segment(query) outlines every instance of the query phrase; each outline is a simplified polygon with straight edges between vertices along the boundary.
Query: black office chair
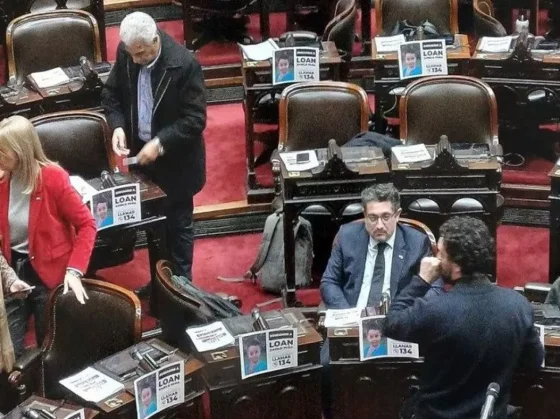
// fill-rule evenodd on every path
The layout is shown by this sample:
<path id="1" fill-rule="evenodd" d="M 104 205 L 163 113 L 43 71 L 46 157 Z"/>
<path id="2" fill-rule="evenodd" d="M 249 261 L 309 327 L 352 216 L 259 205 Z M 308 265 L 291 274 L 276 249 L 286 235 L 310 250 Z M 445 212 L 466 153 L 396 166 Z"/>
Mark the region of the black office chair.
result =
<path id="1" fill-rule="evenodd" d="M 182 7 L 182 12 L 184 32 L 184 39 L 186 47 L 191 50 L 197 50 L 209 42 L 217 40 L 225 40 L 245 44 L 249 44 L 253 41 L 246 31 L 246 25 L 248 21 L 247 9 L 258 1 L 256 0 L 173 0 L 173 4 Z"/>

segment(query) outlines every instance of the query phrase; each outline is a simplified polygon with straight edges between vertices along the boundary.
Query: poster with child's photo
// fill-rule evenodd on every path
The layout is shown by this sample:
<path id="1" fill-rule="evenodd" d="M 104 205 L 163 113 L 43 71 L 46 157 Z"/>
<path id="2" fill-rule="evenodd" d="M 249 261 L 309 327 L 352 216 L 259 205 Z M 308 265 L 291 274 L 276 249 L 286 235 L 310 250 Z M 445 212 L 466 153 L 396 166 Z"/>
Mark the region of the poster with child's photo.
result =
<path id="1" fill-rule="evenodd" d="M 268 371 L 268 366 L 266 348 L 266 332 L 260 332 L 241 337 L 241 350 L 242 354 L 241 359 L 242 377 L 243 379 L 248 377 L 261 374 Z"/>
<path id="2" fill-rule="evenodd" d="M 419 77 L 423 75 L 421 54 L 422 50 L 421 42 L 410 42 L 399 45 L 399 66 L 401 79 Z"/>
<path id="3" fill-rule="evenodd" d="M 388 356 L 387 345 L 387 339 L 383 334 L 383 326 L 384 316 L 375 316 L 370 318 L 365 318 L 360 323 L 360 360 L 365 360 L 382 356 Z"/>
<path id="4" fill-rule="evenodd" d="M 137 419 L 146 419 L 158 412 L 157 399 L 157 392 L 156 388 L 157 370 L 135 381 L 134 385 L 135 389 L 135 395 L 137 414 Z"/>
<path id="5" fill-rule="evenodd" d="M 282 49 L 274 51 L 273 74 L 273 84 L 278 84 L 291 82 L 295 82 L 295 49 L 291 48 L 289 49 Z"/>
<path id="6" fill-rule="evenodd" d="M 96 223 L 97 229 L 100 230 L 111 226 L 114 224 L 113 211 L 113 190 L 108 190 L 108 191 L 96 194 L 92 196 L 91 205 L 92 210 Z"/>

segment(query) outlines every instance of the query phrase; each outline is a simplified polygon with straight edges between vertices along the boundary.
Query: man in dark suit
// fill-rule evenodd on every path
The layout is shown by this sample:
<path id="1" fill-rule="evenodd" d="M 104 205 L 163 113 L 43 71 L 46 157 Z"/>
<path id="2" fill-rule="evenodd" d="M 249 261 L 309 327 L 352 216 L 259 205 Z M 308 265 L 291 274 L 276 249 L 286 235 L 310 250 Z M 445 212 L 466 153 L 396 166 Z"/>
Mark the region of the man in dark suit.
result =
<path id="1" fill-rule="evenodd" d="M 357 307 L 364 308 L 378 305 L 384 293 L 390 294 L 392 299 L 409 283 L 413 274 L 417 273 L 421 259 L 427 255 L 431 255 L 430 241 L 426 235 L 410 227 L 399 225 L 398 220 L 401 212 L 399 192 L 390 184 L 379 184 L 366 188 L 362 194 L 362 204 L 365 218 L 363 222 L 349 223 L 341 227 L 337 235 L 327 267 L 323 275 L 320 286 L 322 298 L 328 309 L 341 309 Z M 383 258 L 378 258 L 380 247 L 383 251 Z"/>
<path id="2" fill-rule="evenodd" d="M 544 351 L 537 332 L 533 325 L 533 310 L 528 301 L 514 290 L 501 288 L 489 281 L 494 268 L 495 249 L 492 237 L 486 225 L 480 220 L 469 217 L 455 217 L 441 225 L 437 256 L 422 259 L 419 276 L 414 276 L 408 286 L 394 299 L 386 318 L 385 335 L 394 339 L 418 343 L 425 360 L 419 392 L 406 405 L 402 413 L 402 418 L 427 419 L 446 419 L 479 418 L 488 385 L 494 381 L 501 389 L 494 410 L 494 419 L 506 418 L 513 373 L 517 367 L 537 368 L 542 364 Z M 453 285 L 451 292 L 429 299 L 423 298 L 434 280 L 440 276 Z"/>
<path id="3" fill-rule="evenodd" d="M 114 151 L 120 156 L 132 154 L 138 158 L 138 168 L 162 188 L 167 195 L 168 206 L 166 211 L 168 242 L 172 259 L 177 269 L 176 273 L 191 278 L 193 250 L 193 195 L 201 189 L 205 182 L 205 151 L 202 133 L 206 123 L 206 103 L 202 70 L 192 53 L 187 50 L 162 31 L 158 30 L 154 20 L 147 14 L 135 11 L 124 18 L 120 27 L 121 42 L 118 47 L 116 62 L 110 74 L 102 94 L 102 102 L 109 123 L 113 131 L 112 143 Z"/>

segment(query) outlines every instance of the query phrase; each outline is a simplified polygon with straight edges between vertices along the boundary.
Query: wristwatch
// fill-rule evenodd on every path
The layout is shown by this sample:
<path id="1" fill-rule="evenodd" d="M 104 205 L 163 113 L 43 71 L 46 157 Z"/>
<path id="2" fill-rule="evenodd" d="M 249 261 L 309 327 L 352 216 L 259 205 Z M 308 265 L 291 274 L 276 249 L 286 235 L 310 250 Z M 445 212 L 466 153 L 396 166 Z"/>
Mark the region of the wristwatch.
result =
<path id="1" fill-rule="evenodd" d="M 161 143 L 159 138 L 155 136 L 154 141 L 158 149 L 158 155 L 161 156 L 164 154 L 164 149 L 162 144 Z"/>
<path id="2" fill-rule="evenodd" d="M 66 272 L 80 279 L 84 278 L 83 277 L 83 274 L 79 271 L 73 268 L 67 268 Z"/>

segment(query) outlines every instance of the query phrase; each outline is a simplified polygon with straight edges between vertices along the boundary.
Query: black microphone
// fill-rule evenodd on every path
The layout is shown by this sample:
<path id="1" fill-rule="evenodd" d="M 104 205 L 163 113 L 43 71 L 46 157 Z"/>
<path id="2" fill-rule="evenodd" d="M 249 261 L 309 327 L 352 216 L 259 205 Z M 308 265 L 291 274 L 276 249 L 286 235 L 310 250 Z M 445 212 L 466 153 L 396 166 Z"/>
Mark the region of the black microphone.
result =
<path id="1" fill-rule="evenodd" d="M 104 189 L 111 188 L 117 186 L 116 182 L 108 170 L 103 170 L 100 175 L 101 182 Z"/>
<path id="2" fill-rule="evenodd" d="M 140 368 L 146 372 L 150 372 L 156 370 L 158 367 L 154 360 L 150 357 L 146 357 L 141 354 L 137 348 L 134 348 L 131 352 L 131 357 L 137 361 L 138 361 L 139 365 Z"/>
<path id="3" fill-rule="evenodd" d="M 491 417 L 493 413 L 494 405 L 498 397 L 500 390 L 500 385 L 492 381 L 488 386 L 486 394 L 486 400 L 483 406 L 480 418 L 483 419 L 487 419 Z"/>

